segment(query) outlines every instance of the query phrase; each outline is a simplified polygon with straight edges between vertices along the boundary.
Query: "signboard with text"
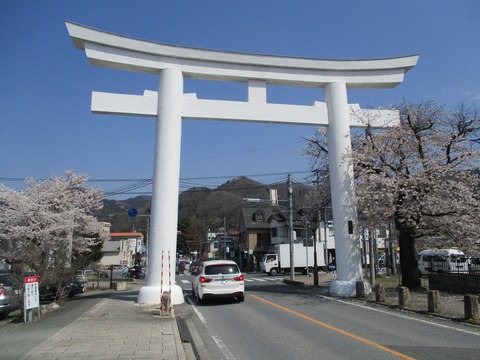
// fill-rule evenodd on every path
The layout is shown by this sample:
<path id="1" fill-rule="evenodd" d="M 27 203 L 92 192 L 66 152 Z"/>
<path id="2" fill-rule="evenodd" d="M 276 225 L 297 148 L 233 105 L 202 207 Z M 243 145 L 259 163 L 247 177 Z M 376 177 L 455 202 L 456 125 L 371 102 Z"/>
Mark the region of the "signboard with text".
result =
<path id="1" fill-rule="evenodd" d="M 39 280 L 38 276 L 30 276 L 25 278 L 25 286 L 24 299 L 25 309 L 30 309 L 39 307 L 39 295 L 38 280 Z"/>

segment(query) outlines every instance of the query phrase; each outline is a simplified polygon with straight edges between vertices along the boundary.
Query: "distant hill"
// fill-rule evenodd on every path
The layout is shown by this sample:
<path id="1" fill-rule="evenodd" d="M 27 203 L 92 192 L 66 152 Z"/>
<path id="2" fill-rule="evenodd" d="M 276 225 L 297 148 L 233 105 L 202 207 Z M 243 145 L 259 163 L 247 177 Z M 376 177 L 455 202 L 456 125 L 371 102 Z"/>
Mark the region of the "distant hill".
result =
<path id="1" fill-rule="evenodd" d="M 278 191 L 279 199 L 286 200 L 287 184 L 266 185 L 245 177 L 240 177 L 228 181 L 215 189 L 200 187 L 192 188 L 181 193 L 179 197 L 179 221 L 186 218 L 190 220 L 192 235 L 205 235 L 208 230 L 216 231 L 223 226 L 225 217 L 227 222 L 227 229 L 238 229 L 241 206 L 246 206 L 242 199 L 247 198 L 269 199 L 269 189 L 274 188 Z M 150 214 L 151 202 L 151 196 L 140 196 L 124 200 L 104 200 L 104 208 L 95 214 L 100 221 L 109 221 L 112 225 L 111 232 L 119 232 L 136 230 L 146 234 L 147 224 L 147 217 L 138 217 L 133 221 L 128 218 L 128 209 L 136 208 L 139 215 Z M 308 194 L 314 189 L 302 184 L 297 186 L 293 184 L 293 198 L 294 210 L 307 205 Z M 282 201 L 281 205 L 288 205 Z"/>

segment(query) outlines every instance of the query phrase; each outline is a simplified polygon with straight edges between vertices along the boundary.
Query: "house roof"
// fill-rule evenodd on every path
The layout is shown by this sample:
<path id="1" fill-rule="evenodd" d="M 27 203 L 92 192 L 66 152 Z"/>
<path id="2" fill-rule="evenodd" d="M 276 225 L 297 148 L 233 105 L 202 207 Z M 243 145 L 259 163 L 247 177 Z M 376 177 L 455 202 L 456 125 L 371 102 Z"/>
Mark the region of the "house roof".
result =
<path id="1" fill-rule="evenodd" d="M 286 216 L 281 213 L 274 213 L 268 218 L 267 222 L 270 223 L 273 221 L 271 220 L 276 220 L 278 223 L 285 222 L 288 220 L 288 215 Z"/>
<path id="2" fill-rule="evenodd" d="M 288 222 L 289 220 L 289 212 L 285 211 L 284 212 L 274 213 L 267 219 L 267 222 L 270 223 L 273 221 L 271 220 L 275 220 L 279 223 Z M 301 221 L 302 218 L 301 217 L 298 213 L 294 212 L 293 213 L 293 219 L 294 223 L 297 221 Z"/>
<path id="3" fill-rule="evenodd" d="M 112 238 L 115 237 L 128 238 L 137 237 L 142 238 L 144 237 L 142 233 L 136 232 L 118 232 L 116 233 L 111 233 L 108 235 Z"/>
<path id="4" fill-rule="evenodd" d="M 242 207 L 241 214 L 245 228 L 250 229 L 270 229 L 270 224 L 266 221 L 272 214 L 272 209 L 268 207 Z M 254 214 L 259 211 L 262 211 L 264 214 L 263 221 L 255 221 Z"/>

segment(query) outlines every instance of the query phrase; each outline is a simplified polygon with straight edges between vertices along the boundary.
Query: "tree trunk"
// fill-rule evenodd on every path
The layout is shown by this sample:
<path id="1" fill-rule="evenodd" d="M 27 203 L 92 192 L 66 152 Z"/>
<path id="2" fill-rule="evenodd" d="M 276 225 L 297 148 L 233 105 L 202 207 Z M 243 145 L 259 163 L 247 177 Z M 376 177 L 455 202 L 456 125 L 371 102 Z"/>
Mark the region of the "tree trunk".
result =
<path id="1" fill-rule="evenodd" d="M 411 290 L 417 290 L 421 288 L 421 284 L 420 275 L 418 269 L 417 252 L 414 238 L 409 230 L 402 226 L 402 224 L 395 221 L 397 229 L 399 233 L 400 261 L 402 276 L 402 286 L 404 286 Z"/>

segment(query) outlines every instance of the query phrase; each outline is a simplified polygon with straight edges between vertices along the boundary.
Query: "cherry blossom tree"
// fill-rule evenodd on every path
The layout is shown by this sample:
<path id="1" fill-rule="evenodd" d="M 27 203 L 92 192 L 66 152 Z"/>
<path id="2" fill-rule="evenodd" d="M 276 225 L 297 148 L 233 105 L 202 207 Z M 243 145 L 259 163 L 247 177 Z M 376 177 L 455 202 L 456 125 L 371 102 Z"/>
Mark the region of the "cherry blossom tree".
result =
<path id="1" fill-rule="evenodd" d="M 414 103 L 404 101 L 395 107 L 400 110 L 400 124 L 387 130 L 376 130 L 368 127 L 369 119 L 363 119 L 368 128 L 363 132 L 356 132 L 352 138 L 352 154 L 346 161 L 353 161 L 356 180 L 356 201 L 357 209 L 366 226 L 373 226 L 392 221 L 397 233 L 400 250 L 400 262 L 402 273 L 402 285 L 414 290 L 421 286 L 418 270 L 417 255 L 417 244 L 424 246 L 458 246 L 465 250 L 475 251 L 474 242 L 479 239 L 480 215 L 479 174 L 475 170 L 479 167 L 480 153 L 479 149 L 480 121 L 475 107 L 462 104 L 455 110 L 447 110 L 433 101 Z M 320 132 L 315 138 L 308 139 L 308 154 L 317 165 L 325 166 L 327 148 Z"/>
<path id="2" fill-rule="evenodd" d="M 103 192 L 99 189 L 86 186 L 87 176 L 76 174 L 72 171 L 67 171 L 65 177 L 56 177 L 43 181 L 27 179 L 25 191 L 17 191 L 6 187 L 0 184 L 0 245 L 1 257 L 11 263 L 25 271 L 33 271 L 40 276 L 41 281 L 63 281 L 67 277 L 72 275 L 76 263 L 81 262 L 84 257 L 89 258 L 93 250 L 102 242 L 99 224 L 92 212 L 102 207 Z"/>

